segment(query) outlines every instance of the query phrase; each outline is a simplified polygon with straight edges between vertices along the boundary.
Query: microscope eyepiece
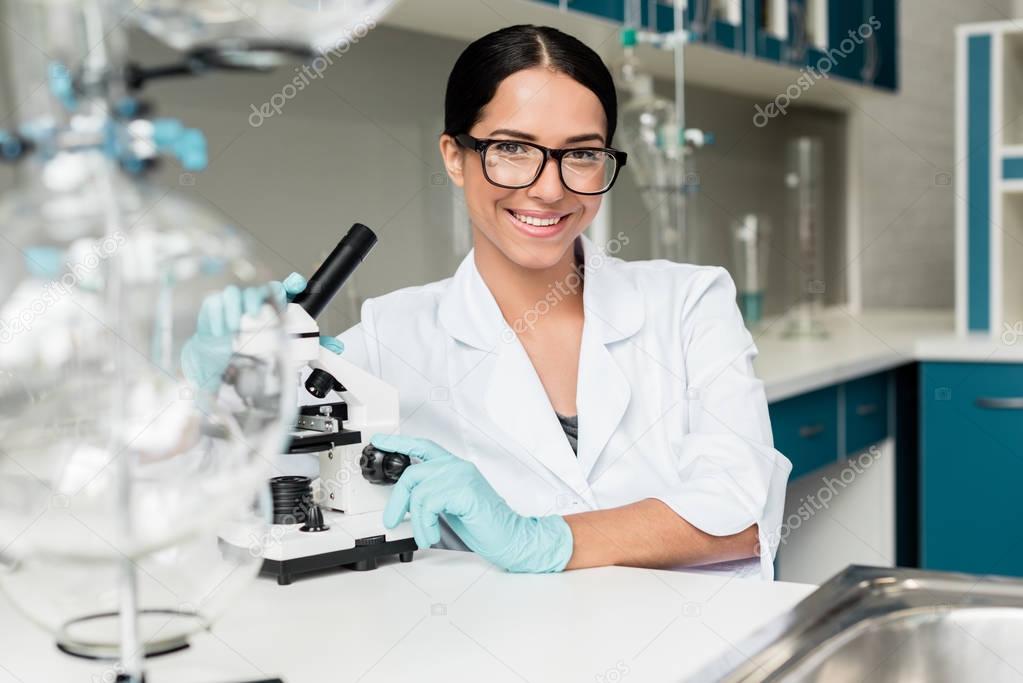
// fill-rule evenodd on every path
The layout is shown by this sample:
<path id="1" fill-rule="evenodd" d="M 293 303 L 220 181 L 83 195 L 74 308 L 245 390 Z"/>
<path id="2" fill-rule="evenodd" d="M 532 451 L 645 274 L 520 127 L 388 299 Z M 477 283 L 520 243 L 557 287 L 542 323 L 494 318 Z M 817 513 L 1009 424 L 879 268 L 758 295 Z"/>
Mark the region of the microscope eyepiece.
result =
<path id="1" fill-rule="evenodd" d="M 304 309 L 314 320 L 319 316 L 377 242 L 377 237 L 371 229 L 360 223 L 355 223 L 309 280 L 305 290 L 296 296 L 293 301 Z"/>

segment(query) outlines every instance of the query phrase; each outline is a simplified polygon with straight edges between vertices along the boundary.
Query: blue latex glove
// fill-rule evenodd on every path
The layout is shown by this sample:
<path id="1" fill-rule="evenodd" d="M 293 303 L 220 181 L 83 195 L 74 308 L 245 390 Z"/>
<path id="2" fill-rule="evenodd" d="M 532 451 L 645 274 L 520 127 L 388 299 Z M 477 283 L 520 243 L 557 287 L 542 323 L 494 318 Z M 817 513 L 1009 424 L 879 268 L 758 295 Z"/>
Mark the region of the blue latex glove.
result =
<path id="1" fill-rule="evenodd" d="M 186 377 L 205 391 L 215 392 L 231 357 L 233 340 L 241 326 L 243 315 L 256 315 L 264 303 L 272 297 L 282 307 L 305 289 L 308 281 L 298 273 L 292 273 L 283 282 L 273 281 L 260 286 L 241 289 L 236 286 L 230 286 L 218 293 L 206 297 L 200 309 L 195 333 L 185 344 L 182 351 L 182 368 Z M 320 344 L 335 353 L 340 354 L 344 348 L 341 341 L 333 337 L 320 336 Z"/>
<path id="2" fill-rule="evenodd" d="M 59 277 L 64 267 L 65 252 L 61 249 L 49 246 L 28 246 L 23 251 L 26 267 L 35 278 L 52 280 Z"/>
<path id="3" fill-rule="evenodd" d="M 450 527 L 469 548 L 493 563 L 511 572 L 541 573 L 562 571 L 569 561 L 573 551 L 573 535 L 562 516 L 529 517 L 518 514 L 498 495 L 474 465 L 453 455 L 432 441 L 406 436 L 376 434 L 371 439 L 373 445 L 383 450 L 405 454 L 423 461 L 407 468 L 396 484 L 383 514 L 383 522 L 388 529 L 394 529 L 410 511 L 416 544 L 422 549 L 440 541 L 439 515 L 443 514 Z"/>

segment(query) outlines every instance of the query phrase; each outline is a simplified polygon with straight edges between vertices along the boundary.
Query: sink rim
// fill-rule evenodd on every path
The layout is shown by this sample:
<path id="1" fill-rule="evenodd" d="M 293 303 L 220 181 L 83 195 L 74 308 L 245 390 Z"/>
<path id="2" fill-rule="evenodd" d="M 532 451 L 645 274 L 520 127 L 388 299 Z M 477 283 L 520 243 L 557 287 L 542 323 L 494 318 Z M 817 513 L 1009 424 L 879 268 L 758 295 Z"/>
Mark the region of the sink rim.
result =
<path id="1" fill-rule="evenodd" d="M 830 579 L 790 610 L 769 622 L 737 645 L 737 651 L 756 653 L 737 665 L 728 666 L 728 672 L 722 676 L 722 671 L 734 657 L 728 654 L 704 667 L 690 680 L 699 681 L 727 681 L 731 683 L 772 680 L 795 668 L 823 647 L 827 647 L 849 629 L 868 621 L 893 617 L 901 612 L 916 612 L 929 608 L 944 612 L 974 608 L 1023 609 L 1023 580 L 1006 577 L 922 570 L 851 565 Z"/>

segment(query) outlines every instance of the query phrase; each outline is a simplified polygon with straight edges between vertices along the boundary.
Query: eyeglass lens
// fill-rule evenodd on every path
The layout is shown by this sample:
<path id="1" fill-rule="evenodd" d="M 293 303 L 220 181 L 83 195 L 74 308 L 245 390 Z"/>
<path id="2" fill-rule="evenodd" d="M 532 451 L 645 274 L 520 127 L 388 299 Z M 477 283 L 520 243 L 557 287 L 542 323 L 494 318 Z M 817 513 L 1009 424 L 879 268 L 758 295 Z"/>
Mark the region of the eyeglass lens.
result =
<path id="1" fill-rule="evenodd" d="M 545 156 L 540 149 L 520 143 L 508 141 L 492 143 L 486 151 L 485 171 L 491 182 L 510 187 L 525 187 L 532 183 L 538 175 Z M 606 190 L 615 176 L 616 160 L 613 155 L 603 151 L 581 149 L 567 152 L 561 159 L 561 173 L 566 187 L 574 192 L 585 193 L 597 193 Z"/>

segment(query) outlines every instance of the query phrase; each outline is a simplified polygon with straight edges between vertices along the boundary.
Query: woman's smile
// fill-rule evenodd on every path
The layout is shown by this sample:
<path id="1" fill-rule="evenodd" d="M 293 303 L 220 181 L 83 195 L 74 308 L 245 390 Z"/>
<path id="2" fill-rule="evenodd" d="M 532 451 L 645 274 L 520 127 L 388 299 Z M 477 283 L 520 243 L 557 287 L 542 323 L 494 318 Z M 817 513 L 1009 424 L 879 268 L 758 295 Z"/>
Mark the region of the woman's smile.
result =
<path id="1" fill-rule="evenodd" d="M 504 209 L 510 223 L 519 231 L 529 237 L 538 238 L 548 238 L 560 234 L 567 226 L 573 212 L 559 212 L 516 209 Z"/>

